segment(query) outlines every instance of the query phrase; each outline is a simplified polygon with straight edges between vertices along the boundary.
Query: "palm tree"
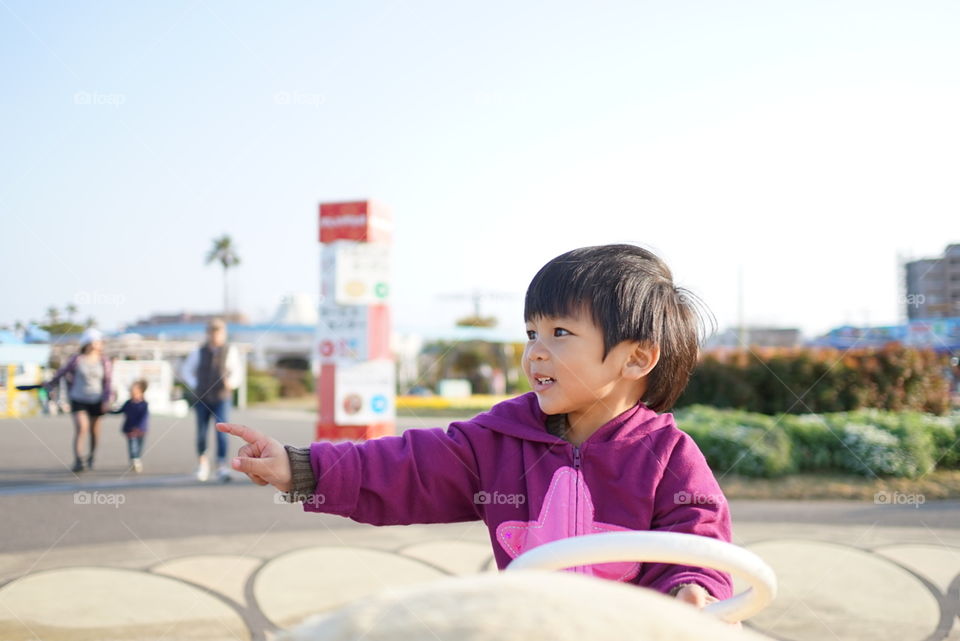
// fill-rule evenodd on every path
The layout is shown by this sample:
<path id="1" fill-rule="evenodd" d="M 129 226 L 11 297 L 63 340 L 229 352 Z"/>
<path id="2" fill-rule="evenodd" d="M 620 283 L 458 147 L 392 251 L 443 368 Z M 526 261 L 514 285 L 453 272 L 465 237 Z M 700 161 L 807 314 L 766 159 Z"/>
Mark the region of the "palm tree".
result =
<path id="1" fill-rule="evenodd" d="M 47 316 L 49 320 L 49 325 L 54 325 L 58 323 L 60 315 L 59 311 L 56 307 L 50 306 L 47 311 Z"/>
<path id="2" fill-rule="evenodd" d="M 73 323 L 73 319 L 78 310 L 77 306 L 73 302 L 66 304 L 65 308 L 68 318 L 68 322 Z"/>
<path id="3" fill-rule="evenodd" d="M 229 235 L 226 234 L 213 240 L 213 245 L 207 255 L 205 263 L 209 265 L 214 262 L 219 262 L 223 269 L 223 309 L 225 320 L 228 316 L 227 270 L 239 264 L 240 260 L 232 240 Z"/>

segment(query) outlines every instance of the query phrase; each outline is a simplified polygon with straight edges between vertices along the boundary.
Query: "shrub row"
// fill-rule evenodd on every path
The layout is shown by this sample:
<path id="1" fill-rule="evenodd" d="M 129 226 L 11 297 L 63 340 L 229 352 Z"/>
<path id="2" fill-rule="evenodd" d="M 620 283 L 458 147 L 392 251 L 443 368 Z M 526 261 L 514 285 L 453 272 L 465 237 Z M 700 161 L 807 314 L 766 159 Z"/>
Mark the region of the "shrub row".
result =
<path id="1" fill-rule="evenodd" d="M 709 353 L 702 358 L 677 406 L 700 404 L 740 409 L 772 415 L 850 411 L 865 408 L 875 408 L 896 411 L 911 410 L 942 415 L 949 410 L 948 356 L 929 350 L 920 350 L 891 344 L 881 349 L 840 350 L 807 348 L 739 350 Z"/>
<path id="2" fill-rule="evenodd" d="M 874 477 L 890 476 L 916 478 L 936 469 L 960 469 L 960 415 L 942 417 L 912 411 L 894 412 L 875 409 L 818 414 L 768 416 L 764 414 L 695 405 L 677 410 L 674 414 L 678 426 L 695 440 L 716 475 L 721 476 L 731 473 L 754 477 L 774 477 L 796 472 L 842 472 Z"/>
<path id="3" fill-rule="evenodd" d="M 268 373 L 248 370 L 246 381 L 247 389 L 247 403 L 269 402 L 278 398 L 280 394 L 280 383 L 278 379 Z"/>

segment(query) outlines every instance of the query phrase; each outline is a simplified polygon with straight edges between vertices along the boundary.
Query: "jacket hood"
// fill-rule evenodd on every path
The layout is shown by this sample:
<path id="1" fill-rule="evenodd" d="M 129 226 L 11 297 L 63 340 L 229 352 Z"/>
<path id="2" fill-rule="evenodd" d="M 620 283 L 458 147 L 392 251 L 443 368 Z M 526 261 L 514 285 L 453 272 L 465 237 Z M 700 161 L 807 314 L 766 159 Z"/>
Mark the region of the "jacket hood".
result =
<path id="1" fill-rule="evenodd" d="M 481 413 L 469 421 L 494 431 L 517 438 L 533 441 L 555 444 L 569 444 L 567 441 L 548 432 L 546 425 L 547 416 L 541 409 L 535 393 L 529 392 L 522 395 L 499 403 L 486 412 Z M 638 404 L 610 420 L 589 437 L 586 442 L 599 442 L 615 440 L 640 438 L 658 429 L 674 425 L 673 416 L 668 413 L 659 415 L 640 401 Z"/>

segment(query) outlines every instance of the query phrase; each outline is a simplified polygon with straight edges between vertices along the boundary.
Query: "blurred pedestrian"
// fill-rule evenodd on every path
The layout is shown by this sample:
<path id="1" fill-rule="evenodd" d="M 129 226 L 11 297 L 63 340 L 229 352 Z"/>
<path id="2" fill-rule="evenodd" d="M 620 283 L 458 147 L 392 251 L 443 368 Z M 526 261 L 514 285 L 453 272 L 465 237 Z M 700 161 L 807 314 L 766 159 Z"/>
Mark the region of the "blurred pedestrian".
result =
<path id="1" fill-rule="evenodd" d="M 199 481 L 207 481 L 210 477 L 211 468 L 209 458 L 206 453 L 208 428 L 211 416 L 218 422 L 227 422 L 233 393 L 243 380 L 242 363 L 237 348 L 227 343 L 226 323 L 217 317 L 207 324 L 207 341 L 188 356 L 181 371 L 181 376 L 189 388 L 193 390 L 197 420 L 197 432 L 196 447 L 198 458 L 196 476 Z M 225 434 L 215 430 L 217 445 L 216 453 L 217 479 L 223 482 L 230 480 L 230 471 L 226 464 L 227 443 Z"/>
<path id="2" fill-rule="evenodd" d="M 111 364 L 103 352 L 103 334 L 95 328 L 89 328 L 82 334 L 80 351 L 70 357 L 67 361 L 44 386 L 48 391 L 55 388 L 61 378 L 67 380 L 71 414 L 75 428 L 73 446 L 75 459 L 72 472 L 79 472 L 93 469 L 95 452 L 98 440 L 102 415 L 108 411 L 111 394 Z M 83 441 L 89 436 L 89 451 L 85 457 L 83 451 Z"/>
<path id="3" fill-rule="evenodd" d="M 141 379 L 134 382 L 130 389 L 130 398 L 118 409 L 110 412 L 114 414 L 124 414 L 124 422 L 121 429 L 128 442 L 128 452 L 131 469 L 138 474 L 142 472 L 143 468 L 141 460 L 144 440 L 148 428 L 149 412 L 148 404 L 144 396 L 148 385 L 146 381 Z"/>

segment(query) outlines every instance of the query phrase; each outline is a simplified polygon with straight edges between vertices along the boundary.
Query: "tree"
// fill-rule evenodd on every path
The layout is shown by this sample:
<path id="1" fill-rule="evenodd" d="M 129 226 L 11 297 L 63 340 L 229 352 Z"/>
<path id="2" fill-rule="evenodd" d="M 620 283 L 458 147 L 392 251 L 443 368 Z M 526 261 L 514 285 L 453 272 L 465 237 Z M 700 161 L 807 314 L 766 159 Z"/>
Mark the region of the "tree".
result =
<path id="1" fill-rule="evenodd" d="M 80 333 L 84 330 L 84 326 L 74 323 L 72 319 L 76 309 L 71 313 L 70 308 L 74 306 L 71 304 L 65 308 L 70 316 L 69 320 L 63 320 L 59 310 L 54 306 L 49 307 L 46 314 L 48 321 L 46 324 L 37 325 L 48 333 L 52 336 L 60 336 Z M 32 320 L 30 324 L 34 324 Z"/>
<path id="2" fill-rule="evenodd" d="M 227 270 L 237 265 L 241 262 L 232 240 L 229 235 L 225 234 L 222 237 L 213 239 L 213 245 L 207 255 L 205 263 L 208 265 L 214 262 L 219 262 L 223 269 L 223 311 L 225 318 L 228 316 L 228 299 Z"/>
<path id="3" fill-rule="evenodd" d="M 69 303 L 65 306 L 65 310 L 67 314 L 69 322 L 73 323 L 73 319 L 78 310 L 77 306 L 73 303 Z"/>
<path id="4" fill-rule="evenodd" d="M 498 318 L 494 316 L 487 317 L 472 316 L 469 316 L 458 319 L 455 324 L 459 327 L 496 327 Z"/>

